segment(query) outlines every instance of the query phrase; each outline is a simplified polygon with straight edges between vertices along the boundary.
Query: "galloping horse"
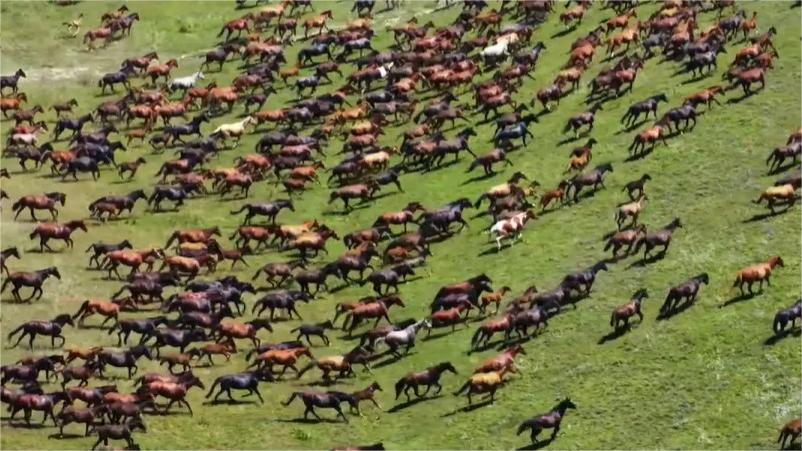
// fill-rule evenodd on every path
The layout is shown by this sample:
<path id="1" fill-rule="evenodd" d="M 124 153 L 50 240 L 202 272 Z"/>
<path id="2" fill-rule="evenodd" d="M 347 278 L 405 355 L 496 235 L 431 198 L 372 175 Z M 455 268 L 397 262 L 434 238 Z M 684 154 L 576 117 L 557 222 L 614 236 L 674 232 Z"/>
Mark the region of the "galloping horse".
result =
<path id="1" fill-rule="evenodd" d="M 470 406 L 472 403 L 472 395 L 477 394 L 490 393 L 489 401 L 493 404 L 496 391 L 505 383 L 504 376 L 509 370 L 505 367 L 503 370 L 475 374 L 469 378 L 469 380 L 454 393 L 455 397 L 466 391 Z"/>
<path id="2" fill-rule="evenodd" d="M 733 287 L 738 287 L 742 295 L 744 294 L 743 285 L 747 284 L 749 295 L 754 294 L 752 288 L 753 283 L 759 282 L 759 288 L 761 291 L 764 279 L 769 287 L 770 285 L 770 277 L 773 270 L 776 266 L 784 267 L 784 262 L 780 256 L 773 256 L 765 262 L 750 266 L 738 271 Z"/>
<path id="3" fill-rule="evenodd" d="M 552 428 L 554 429 L 550 440 L 553 441 L 556 437 L 560 429 L 560 424 L 568 409 L 575 409 L 576 405 L 568 397 L 559 403 L 547 414 L 537 416 L 523 422 L 518 428 L 517 435 L 519 435 L 527 429 L 531 430 L 530 438 L 533 444 L 538 444 L 537 436 L 543 429 Z"/>
<path id="4" fill-rule="evenodd" d="M 702 273 L 682 283 L 671 288 L 660 311 L 661 315 L 667 315 L 673 312 L 675 308 L 679 305 L 680 300 L 685 299 L 686 304 L 692 304 L 695 300 L 702 284 L 708 285 L 709 281 L 709 277 L 707 273 Z"/>
<path id="5" fill-rule="evenodd" d="M 26 301 L 30 301 L 36 296 L 37 300 L 41 298 L 43 294 L 41 287 L 44 282 L 48 277 L 53 276 L 60 280 L 61 276 L 56 267 L 49 267 L 43 269 L 31 272 L 16 272 L 9 275 L 3 282 L 0 292 L 4 291 L 9 283 L 13 285 L 12 294 L 15 300 L 22 302 L 19 292 L 20 288 L 25 287 L 32 287 L 33 291 L 31 295 Z"/>
<path id="6" fill-rule="evenodd" d="M 52 216 L 52 220 L 56 220 L 59 211 L 55 207 L 58 202 L 64 207 L 66 199 L 66 194 L 59 192 L 53 192 L 40 195 L 23 196 L 12 205 L 12 210 L 16 212 L 14 219 L 16 220 L 20 213 L 27 207 L 33 220 L 38 221 L 35 215 L 34 211 L 38 209 L 41 210 L 48 210 Z"/>
<path id="7" fill-rule="evenodd" d="M 484 322 L 476 331 L 471 340 L 471 349 L 477 349 L 484 344 L 485 346 L 496 332 L 506 332 L 512 328 L 512 315 L 507 314 L 498 319 L 494 319 Z"/>
<path id="8" fill-rule="evenodd" d="M 32 351 L 33 348 L 33 341 L 37 335 L 51 336 L 51 345 L 55 348 L 55 339 L 59 337 L 62 341 L 62 345 L 67 341 L 61 334 L 64 325 L 68 324 L 74 326 L 72 318 L 69 314 L 61 314 L 49 321 L 41 321 L 35 320 L 24 323 L 9 333 L 7 339 L 11 340 L 13 336 L 20 332 L 22 332 L 19 338 L 12 347 L 16 347 L 26 335 L 30 335 L 29 346 Z"/>
<path id="9" fill-rule="evenodd" d="M 641 304 L 644 298 L 648 298 L 648 293 L 646 289 L 639 289 L 633 296 L 630 302 L 624 305 L 616 307 L 611 314 L 610 325 L 619 330 L 621 321 L 624 328 L 629 327 L 629 318 L 635 315 L 639 316 L 641 323 L 643 320 L 643 315 L 641 311 Z"/>
<path id="10" fill-rule="evenodd" d="M 44 252 L 45 247 L 52 252 L 54 250 L 46 243 L 51 239 L 60 239 L 65 241 L 69 248 L 73 247 L 73 241 L 70 236 L 75 230 L 80 229 L 86 233 L 87 229 L 83 220 L 74 220 L 63 224 L 55 223 L 39 223 L 34 230 L 29 236 L 30 240 L 38 236 L 40 240 L 40 252 Z"/>
<path id="11" fill-rule="evenodd" d="M 304 419 L 308 419 L 308 414 L 311 414 L 319 420 L 323 419 L 314 411 L 314 407 L 329 408 L 336 410 L 338 418 L 339 416 L 347 423 L 349 423 L 340 406 L 341 402 L 348 402 L 352 409 L 358 408 L 358 402 L 353 396 L 346 393 L 333 391 L 327 392 L 316 392 L 309 391 L 305 392 L 293 392 L 288 400 L 281 403 L 284 406 L 289 406 L 295 398 L 300 398 L 305 406 Z"/>
<path id="12" fill-rule="evenodd" d="M 396 399 L 398 399 L 402 392 L 406 395 L 408 401 L 410 401 L 409 389 L 412 389 L 414 393 L 418 398 L 425 397 L 433 386 L 436 388 L 434 395 L 438 395 L 442 389 L 442 385 L 440 383 L 440 379 L 443 373 L 448 371 L 454 374 L 458 374 L 453 365 L 449 362 L 442 362 L 434 366 L 430 367 L 423 371 L 409 373 L 402 377 L 395 385 Z M 425 386 L 426 390 L 422 395 L 419 391 L 419 386 Z"/>
<path id="13" fill-rule="evenodd" d="M 507 369 L 512 372 L 516 372 L 516 368 L 514 360 L 517 355 L 520 354 L 527 355 L 523 347 L 519 345 L 515 345 L 502 353 L 485 361 L 474 370 L 474 374 L 481 373 L 485 373 L 495 371 L 500 371 L 503 369 Z"/>

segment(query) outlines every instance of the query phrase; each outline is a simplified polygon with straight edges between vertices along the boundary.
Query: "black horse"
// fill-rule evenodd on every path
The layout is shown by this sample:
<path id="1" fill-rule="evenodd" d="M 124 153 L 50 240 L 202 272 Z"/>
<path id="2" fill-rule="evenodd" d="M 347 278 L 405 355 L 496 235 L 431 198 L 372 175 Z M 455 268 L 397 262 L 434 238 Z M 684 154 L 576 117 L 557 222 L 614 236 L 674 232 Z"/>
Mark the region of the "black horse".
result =
<path id="1" fill-rule="evenodd" d="M 21 258 L 18 249 L 15 247 L 12 247 L 4 249 L 0 252 L 0 270 L 4 271 L 7 277 L 11 275 L 6 264 L 7 260 L 12 257 L 19 259 Z"/>
<path id="2" fill-rule="evenodd" d="M 415 272 L 409 264 L 402 263 L 389 268 L 375 271 L 365 278 L 360 284 L 372 283 L 374 291 L 379 295 L 389 293 L 390 287 L 394 288 L 395 293 L 399 291 L 398 286 L 408 276 L 414 276 Z M 386 286 L 386 290 L 382 294 L 382 286 Z"/>
<path id="3" fill-rule="evenodd" d="M 650 113 L 652 113 L 656 119 L 659 101 L 668 102 L 665 92 L 657 95 L 650 97 L 644 101 L 638 102 L 630 106 L 625 114 L 621 119 L 621 123 L 628 127 L 631 126 L 637 122 L 641 114 L 645 114 L 647 119 L 648 119 Z"/>
<path id="4" fill-rule="evenodd" d="M 166 316 L 161 315 L 155 317 L 140 319 L 124 319 L 120 320 L 112 327 L 108 329 L 108 334 L 111 335 L 116 332 L 118 337 L 118 346 L 127 345 L 130 334 L 135 332 L 141 334 L 139 344 L 143 344 L 147 337 L 156 333 L 156 328 L 160 325 L 169 323 Z"/>
<path id="5" fill-rule="evenodd" d="M 687 104 L 683 106 L 674 108 L 668 111 L 659 122 L 664 123 L 670 132 L 672 132 L 671 124 L 674 124 L 674 131 L 680 131 L 679 124 L 684 120 L 683 130 L 687 129 L 691 121 L 690 129 L 693 129 L 697 122 L 697 112 L 693 104 Z"/>
<path id="6" fill-rule="evenodd" d="M 33 343 L 36 335 L 51 336 L 51 346 L 55 347 L 55 341 L 57 337 L 62 340 L 61 346 L 66 342 L 65 338 L 61 335 L 63 327 L 68 324 L 74 327 L 74 323 L 71 315 L 67 314 L 61 314 L 49 321 L 39 320 L 29 321 L 24 323 L 9 333 L 7 339 L 11 340 L 16 333 L 23 332 L 12 347 L 16 347 L 26 335 L 30 335 L 29 344 L 30 349 L 33 349 Z"/>
<path id="7" fill-rule="evenodd" d="M 551 442 L 555 439 L 560 429 L 561 422 L 568 409 L 575 409 L 576 405 L 568 397 L 559 403 L 548 413 L 534 417 L 523 422 L 518 428 L 517 435 L 519 435 L 529 428 L 531 431 L 530 437 L 533 444 L 538 444 L 537 436 L 543 429 L 552 428 L 554 429 L 550 439 Z"/>
<path id="8" fill-rule="evenodd" d="M 133 73 L 134 69 L 129 65 L 124 65 L 119 71 L 105 74 L 98 82 L 98 87 L 102 87 L 102 94 L 105 94 L 106 87 L 110 87 L 113 93 L 115 90 L 114 85 L 121 84 L 127 89 L 131 89 L 130 81 L 128 79 Z"/>
<path id="9" fill-rule="evenodd" d="M 248 390 L 250 394 L 256 394 L 261 403 L 265 403 L 258 389 L 259 382 L 266 381 L 274 381 L 273 377 L 267 368 L 252 371 L 227 375 L 216 378 L 205 397 L 210 398 L 218 385 L 221 388 L 212 401 L 216 402 L 224 392 L 228 395 L 229 400 L 234 401 L 231 391 L 232 389 L 239 390 Z"/>
<path id="10" fill-rule="evenodd" d="M 148 198 L 148 205 L 153 205 L 153 211 L 161 211 L 161 202 L 166 199 L 176 203 L 175 204 L 174 209 L 176 210 L 185 203 L 184 202 L 189 196 L 186 190 L 180 186 L 156 186 L 150 198 Z"/>
<path id="11" fill-rule="evenodd" d="M 265 310 L 270 309 L 270 319 L 274 320 L 274 314 L 276 309 L 286 310 L 289 317 L 292 318 L 293 313 L 299 318 L 301 318 L 295 307 L 295 303 L 300 301 L 307 303 L 311 300 L 311 295 L 303 291 L 285 291 L 283 290 L 270 293 L 255 301 L 252 309 L 252 313 L 256 312 L 257 317 L 261 315 Z"/>
<path id="12" fill-rule="evenodd" d="M 126 368 L 128 372 L 128 378 L 131 379 L 138 370 L 137 361 L 140 357 L 145 357 L 149 360 L 152 360 L 152 355 L 148 347 L 144 345 L 138 345 L 121 352 L 103 351 L 97 355 L 97 361 L 99 365 L 98 371 L 102 378 L 107 364 L 119 368 Z"/>
<path id="13" fill-rule="evenodd" d="M 128 211 L 130 214 L 137 200 L 142 199 L 148 200 L 145 191 L 140 189 L 132 192 L 126 195 L 118 196 L 110 195 L 104 196 L 90 203 L 88 209 L 89 207 L 90 212 L 97 203 L 108 203 L 113 204 L 121 211 L 119 212 Z"/>
<path id="14" fill-rule="evenodd" d="M 592 170 L 583 174 L 578 175 L 569 180 L 569 183 L 565 194 L 568 196 L 573 188 L 573 202 L 579 202 L 579 192 L 586 186 L 592 186 L 595 192 L 599 186 L 604 188 L 603 177 L 606 172 L 613 172 L 613 167 L 611 163 L 605 163 L 597 166 Z"/>
<path id="15" fill-rule="evenodd" d="M 665 301 L 660 310 L 660 315 L 666 316 L 674 312 L 679 305 L 684 298 L 686 304 L 692 304 L 695 300 L 702 284 L 709 285 L 709 277 L 707 273 L 702 273 L 684 282 L 675 286 L 670 289 Z"/>
<path id="16" fill-rule="evenodd" d="M 17 93 L 18 89 L 18 83 L 20 78 L 25 78 L 26 76 L 25 72 L 20 68 L 12 75 L 8 75 L 0 76 L 0 92 L 5 88 L 11 88 L 13 93 Z"/>
<path id="17" fill-rule="evenodd" d="M 333 409 L 337 412 L 337 416 L 342 418 L 348 424 L 348 420 L 340 406 L 341 402 L 348 402 L 352 409 L 358 409 L 358 400 L 353 396 L 346 393 L 335 391 L 327 392 L 293 392 L 289 399 L 281 403 L 283 406 L 287 406 L 293 402 L 296 398 L 300 398 L 305 406 L 304 417 L 305 421 L 310 413 L 319 420 L 323 419 L 314 411 L 314 407 L 327 408 Z"/>
<path id="18" fill-rule="evenodd" d="M 297 57 L 297 62 L 299 66 L 303 67 L 309 62 L 313 62 L 313 57 L 323 55 L 327 55 L 327 61 L 333 61 L 333 57 L 330 50 L 329 45 L 325 43 L 320 43 L 318 44 L 313 44 L 312 46 L 299 50 Z"/>
<path id="19" fill-rule="evenodd" d="M 148 432 L 145 425 L 140 418 L 133 418 L 123 424 L 112 424 L 92 426 L 92 429 L 96 432 L 99 437 L 91 449 L 94 450 L 102 443 L 107 446 L 110 439 L 121 440 L 125 440 L 127 445 L 127 449 L 138 449 L 137 445 L 133 440 L 131 436 L 133 431 L 140 430 L 143 432 Z"/>
<path id="20" fill-rule="evenodd" d="M 58 140 L 63 131 L 70 130 L 74 133 L 70 136 L 74 137 L 80 133 L 86 123 L 92 120 L 91 114 L 86 114 L 75 119 L 67 118 L 59 118 L 57 121 L 53 131 L 54 140 Z"/>
<path id="21" fill-rule="evenodd" d="M 100 176 L 100 172 L 98 164 L 98 160 L 92 159 L 94 158 L 83 156 L 85 157 L 79 157 L 66 163 L 62 175 L 62 181 L 64 181 L 70 174 L 76 182 L 78 180 L 77 173 L 80 172 L 84 173 L 88 172 L 92 174 L 93 180 L 97 180 Z"/>
<path id="22" fill-rule="evenodd" d="M 163 128 L 162 132 L 167 138 L 166 143 L 178 141 L 184 143 L 182 137 L 195 135 L 202 136 L 200 125 L 210 120 L 206 114 L 202 114 L 192 118 L 188 123 L 180 125 L 174 125 L 168 124 Z"/>
<path id="23" fill-rule="evenodd" d="M 163 346 L 177 347 L 182 354 L 186 347 L 195 342 L 204 341 L 208 338 L 205 330 L 198 328 L 186 330 L 180 329 L 171 329 L 156 329 L 153 337 L 157 338 L 154 346 L 156 350 L 156 357 L 160 357 L 160 351 Z M 146 341 L 152 336 L 148 334 Z"/>
<path id="24" fill-rule="evenodd" d="M 325 331 L 334 328 L 330 319 L 324 322 L 315 324 L 304 324 L 291 330 L 290 333 L 298 333 L 296 341 L 300 341 L 303 336 L 311 347 L 312 344 L 310 337 L 315 336 L 320 338 L 324 342 L 326 346 L 330 346 L 330 339 L 326 336 Z"/>
<path id="25" fill-rule="evenodd" d="M 291 211 L 296 211 L 292 200 L 284 199 L 279 199 L 267 203 L 251 204 L 244 204 L 239 210 L 231 211 L 232 216 L 247 210 L 245 218 L 243 220 L 243 225 L 250 224 L 251 219 L 255 216 L 259 215 L 263 216 L 267 216 L 272 224 L 275 224 L 276 218 L 282 209 L 288 209 Z"/>
<path id="26" fill-rule="evenodd" d="M 773 329 L 776 335 L 778 335 L 784 331 L 789 322 L 792 330 L 795 326 L 796 319 L 802 320 L 802 299 L 801 299 L 789 308 L 778 311 L 775 316 L 773 323 Z"/>
<path id="27" fill-rule="evenodd" d="M 634 250 L 635 255 L 639 252 L 640 248 L 645 245 L 644 254 L 644 259 L 646 259 L 651 250 L 658 246 L 663 246 L 662 254 L 664 255 L 669 247 L 673 233 L 677 228 L 681 228 L 683 227 L 679 218 L 675 218 L 672 222 L 667 225 L 662 229 L 655 232 L 648 233 L 646 236 L 639 240 Z"/>
<path id="28" fill-rule="evenodd" d="M 570 291 L 573 290 L 577 290 L 582 295 L 589 295 L 597 274 L 600 271 L 607 271 L 608 268 L 605 262 L 599 262 L 584 270 L 571 273 L 565 276 L 561 283 L 561 285 Z"/>
<path id="29" fill-rule="evenodd" d="M 4 291 L 9 284 L 13 285 L 12 292 L 14 299 L 21 302 L 23 301 L 19 294 L 19 290 L 23 287 L 32 287 L 33 291 L 30 297 L 25 301 L 31 301 L 35 296 L 37 300 L 41 298 L 43 294 L 41 287 L 46 279 L 53 276 L 60 280 L 61 276 L 56 267 L 49 267 L 43 269 L 31 272 L 19 272 L 13 273 L 4 280 L 0 292 Z"/>
<path id="30" fill-rule="evenodd" d="M 132 249 L 133 247 L 129 240 L 125 239 L 119 243 L 108 244 L 100 242 L 94 243 L 87 248 L 85 252 L 92 252 L 89 261 L 90 268 L 94 261 L 94 263 L 96 268 L 100 268 L 100 263 L 99 258 L 110 252 L 126 249 Z"/>
<path id="31" fill-rule="evenodd" d="M 418 398 L 425 397 L 433 386 L 435 389 L 434 395 L 440 394 L 442 387 L 440 380 L 442 374 L 448 371 L 454 374 L 458 374 L 451 362 L 442 362 L 434 366 L 430 367 L 423 371 L 410 373 L 399 379 L 395 385 L 395 399 L 398 399 L 402 393 L 405 394 L 408 402 L 410 401 L 410 388 Z M 420 386 L 425 386 L 426 390 L 422 394 L 418 391 Z"/>

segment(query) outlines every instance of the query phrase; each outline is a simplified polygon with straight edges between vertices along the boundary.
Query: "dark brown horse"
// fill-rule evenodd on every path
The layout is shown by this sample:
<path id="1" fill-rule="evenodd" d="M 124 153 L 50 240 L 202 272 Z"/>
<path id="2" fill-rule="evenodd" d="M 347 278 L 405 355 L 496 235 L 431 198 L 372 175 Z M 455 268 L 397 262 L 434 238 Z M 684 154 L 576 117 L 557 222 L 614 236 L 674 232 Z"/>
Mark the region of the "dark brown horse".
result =
<path id="1" fill-rule="evenodd" d="M 58 213 L 56 206 L 58 202 L 64 207 L 66 199 L 66 194 L 58 192 L 53 192 L 42 195 L 23 196 L 12 205 L 12 210 L 16 212 L 14 218 L 16 220 L 20 213 L 27 207 L 33 220 L 37 221 L 34 210 L 49 210 L 53 220 L 57 219 Z"/>
<path id="2" fill-rule="evenodd" d="M 65 241 L 69 248 L 73 247 L 73 241 L 70 236 L 74 231 L 79 229 L 85 232 L 88 230 L 83 220 L 75 220 L 64 223 L 39 223 L 34 230 L 29 236 L 30 240 L 38 236 L 40 241 L 40 252 L 44 252 L 45 247 L 53 253 L 53 249 L 46 243 L 51 239 L 59 239 Z"/>
<path id="3" fill-rule="evenodd" d="M 621 327 L 626 328 L 629 326 L 629 318 L 635 315 L 639 316 L 641 323 L 643 320 L 643 315 L 641 311 L 641 306 L 643 299 L 648 298 L 648 293 L 646 289 L 639 289 L 633 296 L 629 303 L 616 307 L 611 314 L 610 325 L 618 331 Z"/>
<path id="4" fill-rule="evenodd" d="M 506 332 L 512 329 L 512 315 L 507 314 L 500 318 L 487 321 L 483 323 L 476 331 L 471 340 L 471 349 L 476 349 L 484 345 L 486 345 L 494 334 L 500 332 Z"/>
<path id="5" fill-rule="evenodd" d="M 0 251 L 0 270 L 5 271 L 6 276 L 10 276 L 10 272 L 6 264 L 6 262 L 10 257 L 14 257 L 18 259 L 21 259 L 18 249 L 15 247 L 11 247 Z"/>
<path id="6" fill-rule="evenodd" d="M 567 397 L 558 404 L 548 413 L 534 417 L 523 422 L 518 428 L 517 435 L 519 435 L 529 428 L 531 431 L 530 437 L 533 444 L 538 444 L 537 436 L 543 429 L 554 428 L 550 441 L 554 440 L 559 432 L 561 423 L 568 409 L 575 409 L 576 405 Z"/>
<path id="7" fill-rule="evenodd" d="M 56 266 L 47 268 L 31 272 L 16 272 L 9 275 L 3 282 L 0 292 L 5 291 L 8 284 L 13 285 L 12 292 L 14 299 L 21 302 L 23 301 L 19 294 L 19 290 L 23 287 L 32 287 L 33 291 L 30 297 L 26 301 L 32 300 L 33 298 L 40 299 L 44 293 L 41 287 L 48 277 L 53 276 L 60 280 L 61 276 Z"/>
<path id="8" fill-rule="evenodd" d="M 679 218 L 675 218 L 672 222 L 656 232 L 647 233 L 644 237 L 639 240 L 633 252 L 637 254 L 641 248 L 645 245 L 644 250 L 644 259 L 646 259 L 651 251 L 653 249 L 658 246 L 663 246 L 663 250 L 661 251 L 661 255 L 665 255 L 669 247 L 674 232 L 677 228 L 681 228 L 683 227 Z"/>
<path id="9" fill-rule="evenodd" d="M 400 379 L 395 385 L 396 394 L 395 399 L 398 399 L 402 392 L 406 395 L 408 401 L 410 401 L 409 389 L 412 389 L 414 393 L 418 398 L 425 397 L 433 386 L 436 387 L 434 395 L 438 395 L 442 389 L 442 385 L 440 383 L 440 379 L 443 373 L 447 371 L 458 374 L 453 365 L 449 362 L 442 362 L 434 366 L 430 367 L 423 371 L 409 373 Z M 419 386 L 426 386 L 426 390 L 422 395 L 419 391 Z"/>
<path id="10" fill-rule="evenodd" d="M 63 327 L 67 324 L 74 327 L 74 324 L 71 316 L 67 314 L 60 314 L 52 320 L 46 321 L 35 320 L 26 322 L 21 325 L 9 333 L 7 339 L 10 340 L 18 333 L 23 332 L 12 347 L 16 347 L 26 335 L 30 335 L 29 344 L 30 349 L 33 349 L 33 341 L 37 335 L 51 336 L 51 344 L 54 348 L 56 337 L 62 340 L 62 345 L 66 342 L 65 338 L 61 335 Z"/>

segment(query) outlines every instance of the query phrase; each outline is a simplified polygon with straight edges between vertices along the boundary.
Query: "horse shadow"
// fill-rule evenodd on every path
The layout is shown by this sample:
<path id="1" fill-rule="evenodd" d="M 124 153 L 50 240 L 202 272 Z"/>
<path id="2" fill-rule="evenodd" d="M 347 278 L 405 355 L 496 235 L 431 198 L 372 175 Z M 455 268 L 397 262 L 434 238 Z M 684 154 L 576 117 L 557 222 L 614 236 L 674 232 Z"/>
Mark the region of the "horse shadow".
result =
<path id="1" fill-rule="evenodd" d="M 459 408 L 455 409 L 452 411 L 442 415 L 442 417 L 449 417 L 455 415 L 459 413 L 468 413 L 473 411 L 490 405 L 493 403 L 491 399 L 487 399 L 477 403 L 472 404 Z"/>
<path id="2" fill-rule="evenodd" d="M 395 405 L 391 408 L 386 411 L 389 413 L 393 413 L 398 412 L 422 402 L 437 399 L 443 396 L 439 394 L 430 397 L 426 396 L 415 398 Z"/>
<path id="3" fill-rule="evenodd" d="M 496 173 L 484 174 L 479 176 L 475 176 L 468 179 L 461 183 L 461 187 L 469 184 L 478 182 L 486 180 L 492 178 L 499 173 L 497 173 L 496 171 Z"/>
<path id="4" fill-rule="evenodd" d="M 798 338 L 802 335 L 802 327 L 797 327 L 797 328 L 785 330 L 773 335 L 765 340 L 763 344 L 766 346 L 772 346 L 784 339 L 790 336 Z"/>
<path id="5" fill-rule="evenodd" d="M 783 215 L 791 209 L 787 208 L 780 211 L 773 211 L 775 212 L 770 211 L 765 213 L 756 214 L 749 218 L 742 221 L 742 223 L 748 223 L 757 222 L 777 216 Z"/>
<path id="6" fill-rule="evenodd" d="M 61 434 L 57 433 L 53 433 L 53 434 L 48 435 L 48 439 L 69 440 L 73 439 L 84 438 L 84 435 L 80 434 L 67 433 Z"/>
<path id="7" fill-rule="evenodd" d="M 550 39 L 554 39 L 562 37 L 567 35 L 574 31 L 576 28 L 576 26 L 571 26 L 573 27 L 563 29 L 563 30 L 557 32 L 550 36 Z"/>
<path id="8" fill-rule="evenodd" d="M 630 269 L 638 267 L 645 267 L 660 260 L 664 259 L 666 255 L 666 251 L 661 251 L 657 253 L 645 258 L 641 258 L 640 260 L 634 262 L 627 267 L 627 269 Z"/>
<path id="9" fill-rule="evenodd" d="M 390 357 L 371 366 L 375 369 L 390 365 L 399 361 L 403 359 L 408 355 L 412 355 L 416 354 L 412 352 L 404 354 L 403 352 L 400 356 L 395 356 L 390 353 L 389 349 L 384 355 L 390 355 Z"/>
<path id="10" fill-rule="evenodd" d="M 502 337 L 502 338 L 494 341 L 490 341 L 486 343 L 481 346 L 471 348 L 466 354 L 469 355 L 473 353 L 478 353 L 493 348 L 497 346 L 504 346 L 509 342 Z"/>
<path id="11" fill-rule="evenodd" d="M 322 423 L 337 424 L 342 423 L 342 421 L 338 419 L 324 418 L 296 418 L 292 419 L 279 419 L 274 421 L 281 423 L 311 424 L 318 424 Z"/>
<path id="12" fill-rule="evenodd" d="M 226 405 L 230 406 L 243 405 L 255 405 L 257 401 L 230 399 L 223 399 L 219 400 L 206 401 L 202 405 L 210 405 L 214 406 L 219 405 Z"/>
<path id="13" fill-rule="evenodd" d="M 656 318 L 659 321 L 664 321 L 669 319 L 683 312 L 691 307 L 695 303 L 686 301 L 679 305 L 674 308 L 674 309 L 667 311 L 660 310 Z"/>
<path id="14" fill-rule="evenodd" d="M 737 104 L 745 100 L 762 91 L 763 91 L 764 87 L 760 89 L 755 91 L 751 91 L 747 93 L 745 93 L 741 96 L 736 98 L 731 98 L 726 101 L 727 104 Z"/>
<path id="15" fill-rule="evenodd" d="M 9 422 L 7 424 L 12 427 L 32 430 L 35 429 L 43 429 L 51 426 L 48 424 L 36 423 L 26 424 L 23 420 L 18 422 L 16 418 L 14 423 L 10 422 L 10 417 L 3 417 L 2 419 Z"/>
<path id="16" fill-rule="evenodd" d="M 647 117 L 646 119 L 640 119 L 637 121 L 626 127 L 615 132 L 614 135 L 619 135 L 632 132 L 633 131 L 650 121 Z"/>
<path id="17" fill-rule="evenodd" d="M 538 450 L 547 446 L 553 442 L 553 438 L 547 438 L 549 439 L 539 441 L 522 447 L 518 447 L 516 451 L 531 450 Z"/>
<path id="18" fill-rule="evenodd" d="M 644 159 L 651 154 L 654 150 L 656 146 L 645 149 L 635 154 L 632 154 L 627 157 L 624 161 L 625 162 L 632 162 Z"/>
<path id="19" fill-rule="evenodd" d="M 632 325 L 628 324 L 627 326 L 615 329 L 611 332 L 603 336 L 597 343 L 598 345 L 602 345 L 610 341 L 613 341 L 625 335 L 632 329 Z"/>
<path id="20" fill-rule="evenodd" d="M 452 333 L 449 328 L 448 330 L 442 332 L 429 335 L 428 335 L 421 340 L 423 341 L 435 340 L 437 339 L 445 337 L 451 334 Z"/>
<path id="21" fill-rule="evenodd" d="M 561 146 L 567 144 L 577 141 L 582 138 L 588 134 L 587 132 L 583 132 L 578 135 L 574 136 L 570 136 L 561 140 L 557 142 L 557 146 Z"/>
<path id="22" fill-rule="evenodd" d="M 742 302 L 750 300 L 763 293 L 761 289 L 760 291 L 753 293 L 746 292 L 746 293 L 739 294 L 731 298 L 722 304 L 717 307 L 721 308 L 728 307 L 728 306 Z"/>

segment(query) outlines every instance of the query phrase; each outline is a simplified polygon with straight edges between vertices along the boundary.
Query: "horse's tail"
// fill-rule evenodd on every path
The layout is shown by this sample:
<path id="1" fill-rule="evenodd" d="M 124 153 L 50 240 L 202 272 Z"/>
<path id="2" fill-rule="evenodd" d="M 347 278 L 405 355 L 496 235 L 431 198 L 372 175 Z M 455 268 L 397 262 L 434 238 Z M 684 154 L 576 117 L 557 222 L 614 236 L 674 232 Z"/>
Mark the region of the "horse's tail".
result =
<path id="1" fill-rule="evenodd" d="M 85 300 L 81 305 L 78 311 L 73 315 L 73 319 L 77 318 L 86 311 L 89 306 L 89 300 Z"/>
<path id="2" fill-rule="evenodd" d="M 290 333 L 294 333 L 300 330 L 301 328 L 301 326 L 295 328 L 290 330 Z"/>
<path id="3" fill-rule="evenodd" d="M 614 311 L 611 315 L 610 324 L 610 326 L 614 326 L 615 324 L 616 316 Z"/>
<path id="4" fill-rule="evenodd" d="M 608 239 L 606 244 L 604 248 L 604 251 L 609 251 L 613 246 L 613 241 L 612 239 Z"/>
<path id="5" fill-rule="evenodd" d="M 178 237 L 179 232 L 177 231 L 176 231 L 172 233 L 167 242 L 165 246 L 165 248 L 169 248 L 175 239 L 179 238 Z"/>
<path id="6" fill-rule="evenodd" d="M 22 203 L 22 199 L 19 199 L 19 200 L 13 203 L 12 206 L 12 211 L 16 211 L 22 209 L 23 207 Z"/>
<path id="7" fill-rule="evenodd" d="M 226 26 L 223 26 L 220 31 L 216 37 L 222 37 L 222 36 L 226 30 Z"/>
<path id="8" fill-rule="evenodd" d="M 395 385 L 395 389 L 396 397 L 394 398 L 398 399 L 402 391 L 407 385 L 406 379 L 402 377 Z"/>
<path id="9" fill-rule="evenodd" d="M 205 397 L 206 398 L 210 398 L 213 393 L 215 389 L 219 384 L 220 383 L 220 379 L 219 377 L 214 381 Z"/>
<path id="10" fill-rule="evenodd" d="M 298 396 L 302 394 L 302 392 L 293 392 L 288 400 L 280 403 L 284 406 L 287 406 Z"/>
<path id="11" fill-rule="evenodd" d="M 94 251 L 95 247 L 95 244 L 91 244 L 85 251 L 85 253 L 87 253 L 91 251 Z"/>
<path id="12" fill-rule="evenodd" d="M 29 234 L 29 239 L 34 239 L 39 233 L 39 231 L 37 230 L 35 230 Z"/>
<path id="13" fill-rule="evenodd" d="M 5 290 L 11 279 L 10 278 L 6 278 L 3 282 L 2 284 L 2 288 L 0 288 L 0 292 L 5 291 Z"/>
<path id="14" fill-rule="evenodd" d="M 9 333 L 7 337 L 8 340 L 11 340 L 14 335 L 15 335 L 24 329 L 24 324 L 18 327 Z M 7 278 L 3 285 L 3 288 L 5 288 L 6 284 L 5 282 L 8 282 L 9 278 L 8 280 Z"/>
<path id="15" fill-rule="evenodd" d="M 519 435 L 528 429 L 532 428 L 534 424 L 534 420 L 527 420 L 520 424 L 518 428 L 516 436 L 517 435 Z"/>
<path id="16" fill-rule="evenodd" d="M 742 282 L 742 274 L 739 272 L 736 276 L 735 280 L 732 286 L 734 289 L 734 287 L 738 287 Z"/>
<path id="17" fill-rule="evenodd" d="M 566 133 L 571 130 L 572 126 L 570 119 L 569 121 L 567 121 L 565 126 L 563 130 L 563 133 Z"/>
<path id="18" fill-rule="evenodd" d="M 479 208 L 483 200 L 489 197 L 487 193 L 485 193 L 480 196 L 479 197 L 474 204 L 474 208 Z"/>
<path id="19" fill-rule="evenodd" d="M 467 390 L 471 383 L 471 381 L 469 378 L 454 394 L 455 396 L 459 396 L 459 395 Z"/>
<path id="20" fill-rule="evenodd" d="M 229 213 L 233 215 L 238 214 L 246 210 L 249 206 L 248 204 L 244 204 L 239 210 L 233 210 Z"/>

